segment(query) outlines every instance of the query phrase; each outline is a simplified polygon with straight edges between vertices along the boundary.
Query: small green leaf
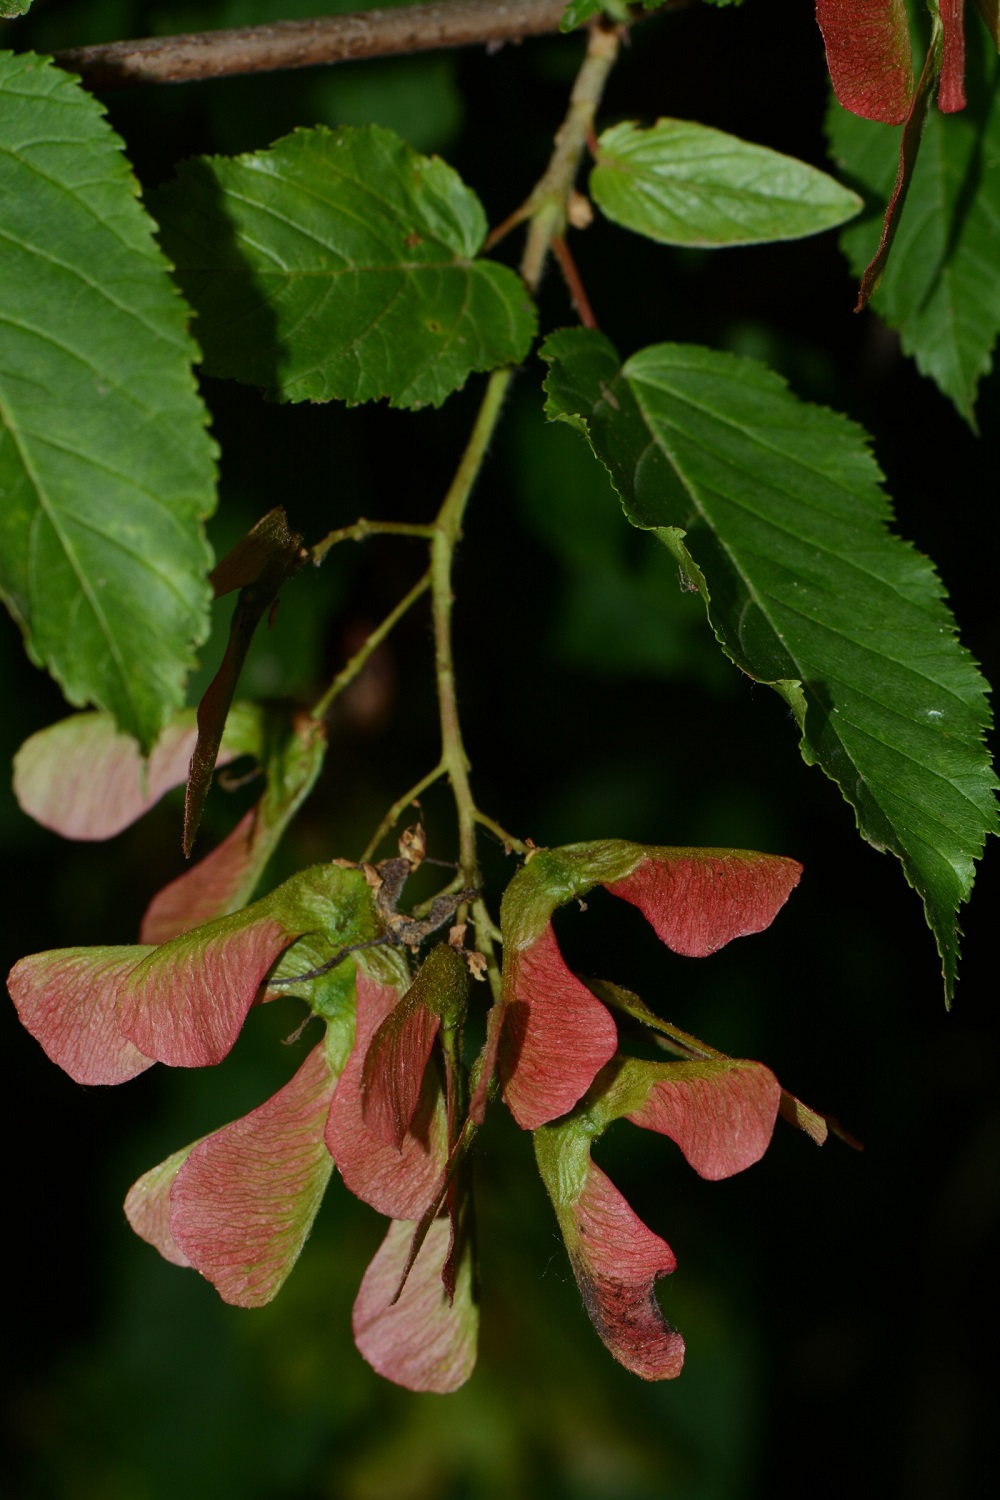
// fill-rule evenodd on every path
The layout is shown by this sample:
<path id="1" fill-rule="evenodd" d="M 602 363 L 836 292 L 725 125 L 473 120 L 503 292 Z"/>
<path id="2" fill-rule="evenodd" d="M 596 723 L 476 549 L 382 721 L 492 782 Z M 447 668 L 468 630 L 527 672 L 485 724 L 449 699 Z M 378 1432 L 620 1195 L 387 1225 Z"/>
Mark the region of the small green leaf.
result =
<path id="1" fill-rule="evenodd" d="M 202 159 L 182 164 L 177 180 L 149 196 L 184 293 L 199 312 L 197 331 L 209 373 L 255 384 L 277 399 L 362 402 L 387 397 L 394 407 L 438 405 L 472 374 L 522 359 L 535 332 L 535 311 L 519 278 L 509 268 L 476 259 L 487 229 L 483 207 L 454 171 L 438 158 L 420 156 L 388 129 L 370 127 L 300 130 L 265 151 L 232 159 Z"/>
<path id="2" fill-rule="evenodd" d="M 966 82 L 969 101 L 966 111 L 946 116 L 931 110 L 890 257 L 871 305 L 900 335 L 903 348 L 973 426 L 977 384 L 991 370 L 993 349 L 1000 329 L 1000 278 L 996 274 L 996 249 L 1000 231 L 1000 60 L 986 52 L 978 27 L 970 28 Z M 847 177 L 864 191 L 871 212 L 841 234 L 841 245 L 854 273 L 860 277 L 879 239 L 875 222 L 892 190 L 897 168 L 899 137 L 895 130 L 861 120 L 832 104 L 827 124 L 831 154 Z"/>
<path id="3" fill-rule="evenodd" d="M 982 740 L 990 719 L 981 675 L 957 639 L 940 583 L 927 559 L 886 530 L 892 515 L 862 429 L 829 411 L 797 401 L 778 377 L 751 361 L 693 346 L 661 345 L 643 350 L 612 374 L 616 353 L 600 333 L 576 330 L 551 336 L 541 351 L 552 365 L 547 413 L 581 428 L 610 474 L 632 524 L 654 531 L 701 593 L 714 631 L 726 654 L 747 674 L 774 687 L 788 701 L 800 726 L 803 759 L 822 766 L 854 808 L 860 832 L 869 842 L 900 857 L 907 879 L 920 893 L 943 960 L 946 996 L 953 994 L 958 955 L 957 909 L 969 894 L 985 835 L 997 829 L 994 776 Z"/>
<path id="4" fill-rule="evenodd" d="M 661 243 L 709 248 L 801 238 L 837 226 L 861 210 L 862 200 L 827 174 L 800 161 L 693 122 L 663 118 L 647 130 L 626 122 L 604 132 L 599 139 L 597 163 L 590 176 L 590 195 L 609 219 Z"/>
<path id="5" fill-rule="evenodd" d="M 185 328 L 186 313 L 136 197 L 137 186 L 98 105 L 76 82 L 41 58 L 0 53 L 0 198 L 4 205 L 0 249 L 0 322 L 5 327 L 0 372 L 0 593 L 21 627 L 31 658 L 49 669 L 73 705 L 93 703 L 113 713 L 120 728 L 150 749 L 172 708 L 180 706 L 195 647 L 207 634 L 210 556 L 201 524 L 214 507 L 214 451 L 190 367 L 197 351 Z"/>
<path id="6" fill-rule="evenodd" d="M 26 13 L 32 4 L 32 0 L 0 0 L 0 19 L 15 18 Z"/>

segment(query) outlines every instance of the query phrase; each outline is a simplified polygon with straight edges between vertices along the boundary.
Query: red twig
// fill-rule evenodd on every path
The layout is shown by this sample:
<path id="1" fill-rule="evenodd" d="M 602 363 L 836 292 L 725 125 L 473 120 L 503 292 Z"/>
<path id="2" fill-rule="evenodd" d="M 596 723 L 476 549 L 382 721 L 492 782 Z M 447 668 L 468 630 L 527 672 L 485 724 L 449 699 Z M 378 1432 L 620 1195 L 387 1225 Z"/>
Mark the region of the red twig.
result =
<path id="1" fill-rule="evenodd" d="M 552 239 L 552 250 L 559 266 L 574 306 L 584 327 L 597 330 L 598 325 L 583 284 L 564 237 L 558 236 Z"/>

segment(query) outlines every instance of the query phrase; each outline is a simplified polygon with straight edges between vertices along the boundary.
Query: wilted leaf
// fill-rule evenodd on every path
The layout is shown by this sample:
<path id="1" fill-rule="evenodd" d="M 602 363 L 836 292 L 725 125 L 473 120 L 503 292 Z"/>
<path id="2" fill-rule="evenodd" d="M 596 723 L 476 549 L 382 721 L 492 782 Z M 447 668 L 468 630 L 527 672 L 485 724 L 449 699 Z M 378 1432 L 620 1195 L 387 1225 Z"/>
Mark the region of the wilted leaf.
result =
<path id="1" fill-rule="evenodd" d="M 872 306 L 900 334 L 903 350 L 914 359 L 920 372 L 933 380 L 972 426 L 978 384 L 992 367 L 992 353 L 1000 328 L 1000 280 L 995 273 L 995 252 L 1000 232 L 1000 171 L 990 164 L 1000 159 L 1000 60 L 984 47 L 981 34 L 969 36 L 967 75 L 968 109 L 947 118 L 932 110 L 925 126 L 920 153 L 910 181 L 906 206 Z M 864 190 L 874 218 L 891 194 L 897 169 L 898 133 L 860 121 L 834 107 L 827 120 L 831 154 L 851 181 Z M 877 232 L 870 216 L 843 231 L 840 242 L 855 274 L 860 277 L 873 253 Z"/>
<path id="2" fill-rule="evenodd" d="M 299 535 L 289 530 L 284 510 L 279 506 L 266 514 L 217 566 L 211 577 L 217 597 L 238 587 L 239 597 L 230 622 L 229 638 L 221 666 L 201 699 L 197 712 L 198 736 L 191 760 L 185 803 L 183 844 L 185 855 L 190 855 L 198 829 L 236 687 L 258 623 L 273 606 L 281 587 L 301 567 L 306 555 Z"/>

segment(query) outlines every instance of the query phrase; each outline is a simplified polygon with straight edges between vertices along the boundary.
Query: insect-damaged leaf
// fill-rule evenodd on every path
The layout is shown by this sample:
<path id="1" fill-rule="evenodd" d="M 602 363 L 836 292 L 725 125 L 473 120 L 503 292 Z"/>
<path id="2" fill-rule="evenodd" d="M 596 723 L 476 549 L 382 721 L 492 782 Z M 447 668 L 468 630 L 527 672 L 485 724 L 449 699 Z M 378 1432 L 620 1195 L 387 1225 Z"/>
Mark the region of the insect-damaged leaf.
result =
<path id="1" fill-rule="evenodd" d="M 657 345 L 622 363 L 607 339 L 584 329 L 551 336 L 543 350 L 551 365 L 548 414 L 578 426 L 608 470 L 630 522 L 655 533 L 702 595 L 714 632 L 727 655 L 749 676 L 774 686 L 796 714 L 805 761 L 821 765 L 854 808 L 863 837 L 900 857 L 907 878 L 920 894 L 943 961 L 946 997 L 953 994 L 958 955 L 957 909 L 969 892 L 986 834 L 996 828 L 995 781 L 982 738 L 990 719 L 982 678 L 956 635 L 931 563 L 886 530 L 891 513 L 863 432 L 841 416 L 797 400 L 778 377 L 751 361 L 693 346 Z"/>
<path id="2" fill-rule="evenodd" d="M 802 238 L 838 225 L 860 212 L 862 200 L 827 174 L 800 161 L 694 122 L 662 118 L 647 130 L 626 122 L 604 132 L 598 140 L 597 163 L 590 175 L 589 188 L 595 204 L 613 221 L 661 243 L 711 248 Z"/>
<path id="3" fill-rule="evenodd" d="M 478 198 L 442 160 L 419 155 L 388 129 L 370 127 L 300 130 L 263 152 L 241 157 L 202 159 L 182 164 L 177 180 L 149 196 L 181 285 L 198 312 L 197 332 L 209 373 L 256 384 L 277 399 L 362 402 L 387 397 L 393 406 L 438 405 L 472 374 L 523 358 L 535 330 L 534 310 L 519 278 L 508 268 L 476 258 L 486 237 L 486 218 Z"/>
<path id="4" fill-rule="evenodd" d="M 202 525 L 215 506 L 214 450 L 191 370 L 196 348 L 186 329 L 187 310 L 177 293 L 137 198 L 137 185 L 99 106 L 73 79 L 33 54 L 0 56 L 0 182 L 4 241 L 0 312 L 4 333 L 0 372 L 0 593 L 22 629 L 31 658 L 49 669 L 73 705 L 95 704 L 113 714 L 118 727 L 150 749 L 171 709 L 180 706 L 195 647 L 207 635 L 210 555 Z"/>

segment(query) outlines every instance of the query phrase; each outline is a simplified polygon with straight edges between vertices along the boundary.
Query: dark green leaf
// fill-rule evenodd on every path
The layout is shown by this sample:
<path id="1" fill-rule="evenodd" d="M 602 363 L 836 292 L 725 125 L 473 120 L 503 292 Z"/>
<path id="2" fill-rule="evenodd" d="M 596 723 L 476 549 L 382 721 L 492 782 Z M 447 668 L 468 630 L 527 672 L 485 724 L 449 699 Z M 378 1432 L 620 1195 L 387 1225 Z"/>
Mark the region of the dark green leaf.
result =
<path id="1" fill-rule="evenodd" d="M 201 525 L 214 506 L 214 453 L 190 367 L 196 350 L 184 327 L 186 314 L 136 197 L 136 184 L 97 103 L 67 76 L 36 56 L 0 54 L 0 321 L 4 328 L 0 383 L 0 591 L 24 633 L 31 657 L 49 668 L 73 704 L 93 703 L 113 713 L 119 726 L 150 748 L 171 709 L 180 705 L 194 647 L 208 633 L 208 552 Z"/>
<path id="2" fill-rule="evenodd" d="M 977 27 L 970 28 L 966 85 L 970 103 L 964 112 L 946 116 L 931 110 L 891 255 L 871 306 L 900 334 L 904 351 L 914 358 L 921 373 L 933 379 L 971 425 L 979 380 L 991 369 L 992 352 L 1000 327 L 1000 278 L 996 273 L 996 251 L 1000 233 L 1000 175 L 994 165 L 1000 153 L 1000 60 L 988 56 Z M 854 272 L 860 276 L 874 251 L 879 235 L 874 223 L 892 189 L 897 167 L 898 131 L 862 120 L 833 105 L 827 122 L 831 153 L 848 178 L 865 193 L 872 213 L 843 232 L 840 241 Z"/>
<path id="3" fill-rule="evenodd" d="M 599 137 L 597 163 L 589 178 L 590 194 L 606 216 L 615 222 L 659 242 L 682 246 L 717 247 L 802 238 L 842 223 L 862 209 L 861 199 L 823 172 L 800 161 L 695 122 L 663 118 L 646 130 L 626 121 L 606 131 Z"/>
<path id="4" fill-rule="evenodd" d="M 587 330 L 553 334 L 542 351 L 551 364 L 548 413 L 582 429 L 610 473 L 632 524 L 654 531 L 701 593 L 723 651 L 749 676 L 774 686 L 790 704 L 802 732 L 801 753 L 834 779 L 854 808 L 864 838 L 901 858 L 907 878 L 920 893 L 943 960 L 947 997 L 953 993 L 958 953 L 957 909 L 970 890 L 986 833 L 996 829 L 995 780 L 981 739 L 989 718 L 981 676 L 960 644 L 938 580 L 927 560 L 885 529 L 892 516 L 862 430 L 840 416 L 798 401 L 778 378 L 754 362 L 692 346 L 664 345 L 644 349 L 616 372 L 617 356 L 606 338 Z"/>
<path id="5" fill-rule="evenodd" d="M 1000 49 L 1000 0 L 976 0 L 983 22 L 999 51 Z"/>
<path id="6" fill-rule="evenodd" d="M 472 374 L 523 358 L 536 328 L 533 307 L 520 279 L 507 267 L 475 259 L 487 232 L 480 200 L 441 159 L 419 156 L 391 131 L 373 127 L 299 130 L 267 151 L 232 159 L 214 158 L 184 163 L 176 180 L 149 198 L 181 285 L 200 315 L 197 330 L 208 372 L 261 386 L 269 395 L 287 401 L 341 399 L 354 403 L 386 397 L 394 407 L 438 405 Z"/>

